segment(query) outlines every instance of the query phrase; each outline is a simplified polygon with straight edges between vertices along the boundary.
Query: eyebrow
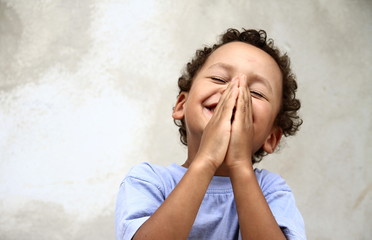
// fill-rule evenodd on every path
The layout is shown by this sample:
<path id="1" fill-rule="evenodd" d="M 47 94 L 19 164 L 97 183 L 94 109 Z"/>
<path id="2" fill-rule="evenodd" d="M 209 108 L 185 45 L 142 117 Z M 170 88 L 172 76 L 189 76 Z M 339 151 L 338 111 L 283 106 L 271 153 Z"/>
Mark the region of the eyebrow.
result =
<path id="1" fill-rule="evenodd" d="M 234 66 L 232 65 L 220 62 L 218 62 L 208 67 L 208 71 L 209 69 L 218 68 L 222 68 L 229 72 L 233 72 L 234 70 Z M 263 83 L 272 93 L 272 87 L 267 79 L 259 75 L 255 74 L 252 76 L 254 80 Z"/>
<path id="2" fill-rule="evenodd" d="M 225 63 L 219 62 L 217 63 L 216 63 L 208 67 L 208 69 L 217 68 L 223 68 L 229 71 L 232 71 L 233 70 L 233 66 Z"/>

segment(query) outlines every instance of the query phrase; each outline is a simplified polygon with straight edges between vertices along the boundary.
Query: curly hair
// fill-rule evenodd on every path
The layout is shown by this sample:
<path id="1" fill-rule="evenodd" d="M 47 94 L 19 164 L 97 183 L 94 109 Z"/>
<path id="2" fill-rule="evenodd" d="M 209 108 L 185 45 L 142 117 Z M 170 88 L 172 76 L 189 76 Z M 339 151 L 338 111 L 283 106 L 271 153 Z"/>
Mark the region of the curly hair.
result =
<path id="1" fill-rule="evenodd" d="M 191 61 L 187 63 L 186 67 L 178 81 L 179 93 L 189 91 L 193 82 L 193 79 L 211 54 L 218 48 L 225 44 L 235 41 L 243 42 L 254 46 L 264 51 L 274 59 L 280 68 L 282 75 L 282 99 L 280 109 L 274 124 L 280 128 L 285 136 L 290 136 L 295 134 L 298 130 L 303 121 L 298 115 L 298 111 L 301 106 L 300 101 L 296 97 L 297 84 L 295 75 L 292 73 L 290 65 L 290 60 L 287 54 L 281 54 L 280 50 L 275 46 L 272 39 L 267 39 L 267 33 L 263 30 L 248 30 L 244 29 L 240 32 L 239 30 L 230 28 L 221 36 L 219 41 L 211 47 L 205 47 L 196 51 L 195 55 Z M 179 127 L 180 139 L 183 144 L 187 146 L 187 138 L 186 125 L 184 119 L 180 120 L 174 120 L 175 124 Z M 254 155 L 252 159 L 253 164 L 261 161 L 262 159 L 267 153 L 261 148 Z"/>

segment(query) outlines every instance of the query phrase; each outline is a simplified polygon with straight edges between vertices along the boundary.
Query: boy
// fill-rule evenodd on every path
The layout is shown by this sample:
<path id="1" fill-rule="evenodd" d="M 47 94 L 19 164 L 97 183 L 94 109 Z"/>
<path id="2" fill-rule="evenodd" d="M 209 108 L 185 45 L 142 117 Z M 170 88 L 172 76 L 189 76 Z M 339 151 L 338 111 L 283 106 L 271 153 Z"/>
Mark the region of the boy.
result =
<path id="1" fill-rule="evenodd" d="M 265 31 L 228 29 L 218 44 L 197 51 L 193 60 L 187 64 L 186 71 L 179 79 L 178 84 L 181 89 L 172 114 L 181 134 L 181 140 L 188 148 L 188 156 L 186 161 L 181 167 L 175 164 L 165 167 L 144 163 L 133 168 L 122 182 L 117 200 L 116 217 L 116 239 L 290 239 L 305 239 L 304 225 L 290 189 L 279 176 L 264 170 L 253 169 L 253 164 L 261 160 L 264 155 L 274 151 L 283 135 L 293 135 L 302 123 L 297 114 L 300 104 L 295 97 L 297 86 L 294 76 L 291 72 L 288 57 L 281 54 L 274 46 L 272 40 L 267 40 Z"/>

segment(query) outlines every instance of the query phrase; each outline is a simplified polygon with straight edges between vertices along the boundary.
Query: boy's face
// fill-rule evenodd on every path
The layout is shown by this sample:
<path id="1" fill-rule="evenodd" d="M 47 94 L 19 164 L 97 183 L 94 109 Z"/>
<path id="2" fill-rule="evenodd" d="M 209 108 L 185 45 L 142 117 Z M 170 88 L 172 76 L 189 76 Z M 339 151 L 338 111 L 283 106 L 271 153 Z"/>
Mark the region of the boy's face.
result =
<path id="1" fill-rule="evenodd" d="M 175 119 L 184 119 L 186 123 L 188 142 L 193 141 L 194 137 L 200 139 L 204 129 L 213 114 L 213 110 L 219 101 L 222 94 L 227 87 L 228 83 L 235 77 L 243 74 L 247 76 L 248 87 L 252 97 L 252 110 L 254 131 L 253 150 L 255 152 L 263 146 L 265 151 L 271 152 L 266 149 L 264 144 L 277 129 L 273 125 L 280 108 L 282 93 L 282 74 L 276 62 L 272 57 L 262 50 L 246 43 L 238 42 L 231 42 L 220 47 L 212 53 L 194 78 L 192 86 L 188 93 L 184 93 L 178 101 L 176 106 L 181 107 L 179 112 L 172 114 Z"/>

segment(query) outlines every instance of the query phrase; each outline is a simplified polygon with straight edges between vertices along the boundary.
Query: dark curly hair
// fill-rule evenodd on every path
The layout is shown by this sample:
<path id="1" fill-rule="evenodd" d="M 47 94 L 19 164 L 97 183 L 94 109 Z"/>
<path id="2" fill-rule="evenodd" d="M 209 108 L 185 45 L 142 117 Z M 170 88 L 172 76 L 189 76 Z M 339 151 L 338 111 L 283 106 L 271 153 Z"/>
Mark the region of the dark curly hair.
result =
<path id="1" fill-rule="evenodd" d="M 178 78 L 179 93 L 189 91 L 193 82 L 193 79 L 211 54 L 218 48 L 227 43 L 235 41 L 243 42 L 254 46 L 268 53 L 277 63 L 282 73 L 282 99 L 280 109 L 275 121 L 275 125 L 281 128 L 283 134 L 287 137 L 295 134 L 298 130 L 303 121 L 300 118 L 297 113 L 301 106 L 300 102 L 296 97 L 297 84 L 295 76 L 292 72 L 290 66 L 290 60 L 287 54 L 282 54 L 278 48 L 274 46 L 274 43 L 272 39 L 267 39 L 267 33 L 263 30 L 248 30 L 244 29 L 241 31 L 234 29 L 228 29 L 220 38 L 219 42 L 211 47 L 205 47 L 196 51 L 194 58 L 189 62 L 187 64 L 182 76 Z M 174 120 L 175 124 L 179 127 L 180 139 L 183 144 L 187 146 L 187 140 L 186 125 L 184 119 L 180 120 Z M 267 153 L 261 148 L 253 155 L 252 162 L 255 163 L 260 162 Z"/>

